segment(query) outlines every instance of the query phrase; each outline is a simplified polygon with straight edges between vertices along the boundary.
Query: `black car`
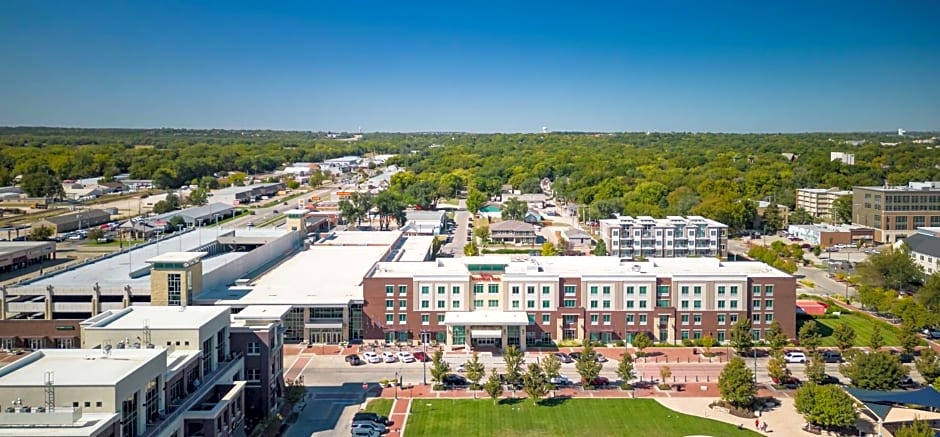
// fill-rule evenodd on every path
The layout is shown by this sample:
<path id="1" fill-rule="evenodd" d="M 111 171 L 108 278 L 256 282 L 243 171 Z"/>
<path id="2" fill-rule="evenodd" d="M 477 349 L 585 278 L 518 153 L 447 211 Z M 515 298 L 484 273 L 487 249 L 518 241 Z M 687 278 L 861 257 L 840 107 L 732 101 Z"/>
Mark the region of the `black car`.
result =
<path id="1" fill-rule="evenodd" d="M 356 366 L 364 364 L 364 363 L 359 356 L 355 354 L 352 354 L 345 357 L 345 361 L 351 365 L 352 366 Z"/>
<path id="2" fill-rule="evenodd" d="M 571 363 L 574 361 L 571 356 L 562 352 L 555 352 L 553 355 L 557 358 L 559 362 L 564 363 Z"/>
<path id="3" fill-rule="evenodd" d="M 465 377 L 455 374 L 446 374 L 442 380 L 442 383 L 446 386 L 456 387 L 465 386 L 469 386 L 469 381 Z"/>
<path id="4" fill-rule="evenodd" d="M 499 374 L 500 382 L 505 385 L 510 389 L 521 390 L 524 388 L 521 379 L 514 383 L 510 383 L 507 378 L 505 374 Z"/>
<path id="5" fill-rule="evenodd" d="M 837 378 L 830 375 L 824 375 L 821 381 L 820 380 L 820 385 L 830 385 L 828 384 L 836 385 L 840 385 L 841 381 Z"/>
<path id="6" fill-rule="evenodd" d="M 572 353 L 568 354 L 569 356 L 572 360 L 579 360 L 582 354 L 579 352 L 570 352 Z"/>
<path id="7" fill-rule="evenodd" d="M 379 415 L 375 412 L 356 412 L 353 418 L 353 422 L 362 421 L 369 421 L 382 424 L 382 425 L 389 426 L 393 424 L 388 417 Z"/>

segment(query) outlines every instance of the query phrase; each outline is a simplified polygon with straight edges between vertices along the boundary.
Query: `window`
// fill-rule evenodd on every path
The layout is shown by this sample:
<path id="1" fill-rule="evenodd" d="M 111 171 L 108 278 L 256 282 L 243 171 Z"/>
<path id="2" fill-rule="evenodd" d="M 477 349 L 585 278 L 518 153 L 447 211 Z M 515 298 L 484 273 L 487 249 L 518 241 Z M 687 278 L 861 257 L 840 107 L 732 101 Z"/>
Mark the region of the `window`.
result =
<path id="1" fill-rule="evenodd" d="M 427 314 L 423 314 L 422 313 L 421 318 L 422 325 L 428 325 L 430 322 L 430 316 Z"/>
<path id="2" fill-rule="evenodd" d="M 421 294 L 429 294 L 430 287 L 428 286 L 422 286 L 421 289 Z"/>
<path id="3" fill-rule="evenodd" d="M 452 303 L 452 308 L 456 309 L 459 308 L 460 308 L 460 300 L 453 300 Z"/>
<path id="4" fill-rule="evenodd" d="M 681 340 L 688 340 L 689 338 L 689 331 L 687 330 L 681 330 L 680 332 Z"/>
<path id="5" fill-rule="evenodd" d="M 667 299 L 660 299 L 656 301 L 656 305 L 658 308 L 662 308 L 669 307 L 671 302 Z"/>
<path id="6" fill-rule="evenodd" d="M 97 408 L 101 408 L 103 404 L 102 401 L 97 401 L 95 405 Z"/>
<path id="7" fill-rule="evenodd" d="M 730 301 L 730 308 L 733 309 L 737 309 L 738 307 L 738 302 L 737 300 L 734 300 Z"/>
<path id="8" fill-rule="evenodd" d="M 730 293 L 732 296 L 736 296 L 738 293 L 738 286 L 730 286 Z"/>
<path id="9" fill-rule="evenodd" d="M 640 295 L 644 295 L 647 294 L 647 286 L 640 286 L 639 289 L 639 293 Z"/>
<path id="10" fill-rule="evenodd" d="M 701 309 L 701 304 L 702 304 L 701 300 L 695 300 L 693 303 L 693 308 L 696 309 Z"/>
<path id="11" fill-rule="evenodd" d="M 724 309 L 726 306 L 726 301 L 724 300 L 718 300 L 717 303 L 717 308 L 722 309 Z"/>
<path id="12" fill-rule="evenodd" d="M 634 301 L 626 301 L 626 308 L 632 309 L 633 307 L 634 309 Z"/>
<path id="13" fill-rule="evenodd" d="M 384 302 L 386 302 L 386 309 L 393 309 L 394 307 L 394 300 L 392 299 L 388 299 Z"/>
<path id="14" fill-rule="evenodd" d="M 681 316 L 681 324 L 686 325 L 689 323 L 689 316 L 688 314 L 684 314 L 682 315 Z"/>
<path id="15" fill-rule="evenodd" d="M 576 294 L 576 287 L 572 285 L 565 285 L 564 288 L 564 294 L 567 295 L 572 295 Z"/>
<path id="16" fill-rule="evenodd" d="M 181 296 L 182 292 L 181 275 L 177 273 L 171 273 L 167 275 L 168 305 L 171 306 L 177 306 L 181 305 Z"/>
<path id="17" fill-rule="evenodd" d="M 533 300 L 528 300 L 527 303 L 527 308 L 532 309 L 530 308 L 535 308 L 535 301 Z"/>
<path id="18" fill-rule="evenodd" d="M 724 286 L 718 286 L 717 289 L 717 294 L 722 296 L 725 295 L 726 287 Z"/>
<path id="19" fill-rule="evenodd" d="M 590 308 L 598 308 L 598 301 L 594 300 L 591 300 L 590 303 Z"/>
<path id="20" fill-rule="evenodd" d="M 668 295 L 670 287 L 667 285 L 660 285 L 658 286 L 657 287 L 657 295 L 659 296 Z"/>
<path id="21" fill-rule="evenodd" d="M 752 314 L 752 321 L 755 323 L 760 323 L 760 314 Z"/>
<path id="22" fill-rule="evenodd" d="M 260 355 L 261 350 L 260 343 L 256 342 L 250 342 L 248 343 L 247 344 L 247 355 Z"/>
<path id="23" fill-rule="evenodd" d="M 437 323 L 440 324 L 444 323 L 445 317 L 445 315 L 444 314 L 441 314 L 437 315 Z"/>
<path id="24" fill-rule="evenodd" d="M 591 324 L 593 325 L 597 325 L 598 323 L 598 315 L 596 314 L 592 314 L 590 317 Z"/>
<path id="25" fill-rule="evenodd" d="M 401 313 L 403 314 L 399 314 L 398 318 L 399 322 L 399 324 L 406 324 L 407 322 L 407 314 Z"/>
<path id="26" fill-rule="evenodd" d="M 565 299 L 563 302 L 563 306 L 566 308 L 574 308 L 576 303 L 577 302 L 573 299 Z"/>
<path id="27" fill-rule="evenodd" d="M 591 295 L 595 295 L 598 294 L 598 287 L 596 286 L 591 286 L 590 289 L 590 293 Z"/>
<path id="28" fill-rule="evenodd" d="M 609 286 L 603 286 L 602 289 L 602 294 L 609 295 L 611 292 L 611 287 Z"/>
<path id="29" fill-rule="evenodd" d="M 689 301 L 687 300 L 684 300 L 680 301 L 680 307 L 683 309 L 688 309 L 689 307 Z"/>
<path id="30" fill-rule="evenodd" d="M 729 317 L 729 323 L 732 324 L 737 323 L 738 319 L 738 315 L 736 314 L 730 314 Z"/>
<path id="31" fill-rule="evenodd" d="M 446 294 L 446 287 L 444 286 L 438 286 L 437 289 L 437 294 L 442 295 Z"/>
<path id="32" fill-rule="evenodd" d="M 647 316 L 646 314 L 643 314 L 639 315 L 639 323 L 642 324 L 646 324 L 647 322 Z"/>
<path id="33" fill-rule="evenodd" d="M 635 294 L 634 293 L 634 287 L 632 286 L 627 286 L 626 289 L 626 294 L 631 295 Z"/>
<path id="34" fill-rule="evenodd" d="M 726 331 L 724 330 L 718 330 L 717 335 L 717 341 L 720 343 L 725 341 L 726 337 Z"/>
<path id="35" fill-rule="evenodd" d="M 702 337 L 702 331 L 700 330 L 694 330 L 693 333 L 693 339 L 701 339 Z"/>
<path id="36" fill-rule="evenodd" d="M 394 315 L 389 313 L 386 313 L 386 322 L 389 323 L 393 323 L 394 321 Z"/>
<path id="37" fill-rule="evenodd" d="M 724 314 L 718 314 L 717 317 L 717 324 L 720 325 L 724 325 L 726 320 L 726 315 Z"/>
<path id="38" fill-rule="evenodd" d="M 549 286 L 543 286 L 542 289 L 542 294 L 547 295 L 551 293 L 551 287 Z"/>
<path id="39" fill-rule="evenodd" d="M 626 317 L 626 324 L 630 325 L 634 324 L 634 315 L 632 314 L 627 314 Z"/>
<path id="40" fill-rule="evenodd" d="M 543 314 L 542 317 L 542 323 L 543 325 L 547 325 L 550 324 L 550 320 L 551 318 L 550 314 Z"/>
<path id="41" fill-rule="evenodd" d="M 688 295 L 689 293 L 689 287 L 687 286 L 683 286 L 680 288 L 682 296 L 683 295 Z"/>
<path id="42" fill-rule="evenodd" d="M 640 301 L 639 302 L 639 308 L 643 309 L 647 308 L 647 302 L 648 301 L 642 300 Z"/>
<path id="43" fill-rule="evenodd" d="M 496 299 L 492 299 L 488 300 L 488 307 L 493 308 L 495 308 L 499 306 L 499 301 Z"/>
<path id="44" fill-rule="evenodd" d="M 766 314 L 765 315 L 765 323 L 771 323 L 773 320 L 773 315 L 772 313 L 768 313 Z"/>
<path id="45" fill-rule="evenodd" d="M 426 300 L 422 300 L 421 303 L 421 308 L 424 309 L 429 308 L 430 306 L 430 301 Z"/>
<path id="46" fill-rule="evenodd" d="M 445 309 L 446 307 L 446 301 L 442 300 L 438 300 L 440 301 L 437 301 L 437 308 L 440 309 Z"/>
<path id="47" fill-rule="evenodd" d="M 602 306 L 603 308 L 608 309 L 611 307 L 611 302 L 608 300 L 604 300 Z"/>
<path id="48" fill-rule="evenodd" d="M 460 287 L 458 286 L 452 286 L 452 295 L 459 295 L 460 293 Z"/>
<path id="49" fill-rule="evenodd" d="M 387 295 L 391 295 L 394 294 L 394 286 L 392 285 L 386 285 L 385 287 L 386 293 Z"/>
<path id="50" fill-rule="evenodd" d="M 610 314 L 603 314 L 602 318 L 603 322 L 603 324 L 608 325 L 610 325 L 611 321 L 611 317 Z"/>
<path id="51" fill-rule="evenodd" d="M 527 314 L 528 320 L 528 324 L 535 324 L 535 315 L 533 314 Z"/>
<path id="52" fill-rule="evenodd" d="M 512 301 L 511 305 L 513 309 L 518 309 L 520 304 L 520 302 L 516 300 L 517 301 Z"/>
<path id="53" fill-rule="evenodd" d="M 755 285 L 753 286 L 752 287 L 752 294 L 756 296 L 761 294 L 761 286 L 759 285 Z"/>
<path id="54" fill-rule="evenodd" d="M 499 285 L 497 284 L 489 284 L 488 287 L 488 293 L 492 294 L 496 294 L 499 293 Z"/>
<path id="55" fill-rule="evenodd" d="M 535 286 L 527 286 L 527 294 L 531 295 L 534 294 L 535 294 Z"/>
<path id="56" fill-rule="evenodd" d="M 693 323 L 696 325 L 701 325 L 702 321 L 702 315 L 700 314 L 694 314 L 693 317 Z"/>
<path id="57" fill-rule="evenodd" d="M 473 286 L 473 290 L 474 294 L 482 294 L 483 292 L 483 284 L 474 284 Z"/>
<path id="58" fill-rule="evenodd" d="M 773 290 L 774 286 L 772 285 L 767 285 L 764 287 L 765 295 L 768 296 L 772 296 L 773 294 Z"/>
<path id="59" fill-rule="evenodd" d="M 245 369 L 246 371 L 246 379 L 249 381 L 260 381 L 261 379 L 261 370 L 259 369 Z"/>
<path id="60" fill-rule="evenodd" d="M 693 294 L 696 295 L 701 295 L 702 289 L 702 287 L 700 286 L 694 286 L 693 289 Z"/>
<path id="61" fill-rule="evenodd" d="M 398 293 L 403 296 L 407 294 L 408 286 L 406 285 L 399 285 L 398 288 Z"/>
<path id="62" fill-rule="evenodd" d="M 765 309 L 773 309 L 773 300 L 768 300 L 765 300 Z"/>
<path id="63" fill-rule="evenodd" d="M 544 309 L 549 309 L 550 307 L 550 301 L 546 300 L 543 300 L 541 303 L 541 307 Z"/>
<path id="64" fill-rule="evenodd" d="M 407 309 L 407 300 L 403 299 L 401 300 L 399 300 L 399 309 Z"/>
<path id="65" fill-rule="evenodd" d="M 756 300 L 752 301 L 752 308 L 756 310 L 759 310 L 761 306 L 761 301 L 759 300 Z"/>
<path id="66" fill-rule="evenodd" d="M 516 295 L 520 293 L 520 287 L 518 286 L 512 286 L 511 289 L 511 294 L 512 294 Z"/>

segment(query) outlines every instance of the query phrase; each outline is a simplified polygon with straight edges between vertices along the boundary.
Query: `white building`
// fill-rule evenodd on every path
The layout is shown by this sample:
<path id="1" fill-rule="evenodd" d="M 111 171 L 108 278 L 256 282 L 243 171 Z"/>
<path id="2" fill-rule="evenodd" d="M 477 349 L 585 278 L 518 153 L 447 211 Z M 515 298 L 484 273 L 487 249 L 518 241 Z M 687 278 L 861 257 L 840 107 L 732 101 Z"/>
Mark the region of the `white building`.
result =
<path id="1" fill-rule="evenodd" d="M 832 206 L 834 201 L 843 196 L 850 196 L 854 193 L 850 190 L 842 190 L 836 187 L 826 189 L 812 188 L 802 188 L 796 190 L 796 199 L 795 206 L 797 209 L 802 208 L 814 217 L 832 219 Z"/>
<path id="2" fill-rule="evenodd" d="M 428 235 L 437 235 L 441 233 L 446 223 L 447 217 L 445 211 L 427 211 L 411 210 L 405 212 L 407 220 L 405 226 L 402 230 L 407 234 Z"/>
<path id="3" fill-rule="evenodd" d="M 850 153 L 842 152 L 830 152 L 830 161 L 836 161 L 838 160 L 847 165 L 854 165 L 855 161 L 855 155 Z"/>
<path id="4" fill-rule="evenodd" d="M 617 218 L 600 220 L 600 234 L 610 254 L 624 258 L 651 257 L 680 257 L 695 256 L 724 257 L 727 252 L 727 225 L 698 216 L 670 216 L 664 219 L 657 219 L 647 216 L 632 217 L 628 216 L 618 216 Z"/>

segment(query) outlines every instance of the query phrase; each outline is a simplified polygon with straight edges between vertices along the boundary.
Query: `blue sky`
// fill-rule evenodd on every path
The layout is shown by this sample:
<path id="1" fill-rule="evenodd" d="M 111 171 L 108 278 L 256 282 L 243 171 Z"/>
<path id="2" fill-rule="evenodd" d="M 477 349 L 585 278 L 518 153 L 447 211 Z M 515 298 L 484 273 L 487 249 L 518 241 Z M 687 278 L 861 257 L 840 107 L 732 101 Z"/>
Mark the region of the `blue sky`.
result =
<path id="1" fill-rule="evenodd" d="M 768 132 L 911 130 L 940 130 L 940 1 L 821 1 L 491 2 L 365 2 L 343 1 L 280 2 L 72 1 L 7 0 L 0 3 L 0 124 L 96 127 L 257 128 L 307 130 L 534 132 L 546 125 L 550 130 Z"/>

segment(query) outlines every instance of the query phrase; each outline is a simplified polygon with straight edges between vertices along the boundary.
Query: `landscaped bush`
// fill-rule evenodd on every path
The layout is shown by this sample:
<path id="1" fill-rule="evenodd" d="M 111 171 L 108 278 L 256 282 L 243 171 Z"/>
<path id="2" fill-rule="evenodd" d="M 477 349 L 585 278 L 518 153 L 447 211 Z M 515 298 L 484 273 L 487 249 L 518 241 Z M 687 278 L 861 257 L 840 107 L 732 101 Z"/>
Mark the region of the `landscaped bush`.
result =
<path id="1" fill-rule="evenodd" d="M 638 351 L 635 353 L 635 357 L 638 358 L 642 358 L 648 355 L 647 354 L 647 353 L 643 351 Z"/>
<path id="2" fill-rule="evenodd" d="M 661 390 L 666 391 L 667 391 L 671 390 L 672 386 L 670 384 L 666 383 L 661 383 L 656 386 Z"/>
<path id="3" fill-rule="evenodd" d="M 434 384 L 432 387 L 433 390 L 438 391 L 442 391 L 446 390 L 446 386 L 443 384 Z"/>
<path id="4" fill-rule="evenodd" d="M 687 338 L 682 340 L 682 345 L 685 347 L 691 347 L 693 344 L 692 340 Z"/>
<path id="5" fill-rule="evenodd" d="M 634 385 L 630 383 L 621 383 L 620 388 L 623 390 L 634 390 Z"/>
<path id="6" fill-rule="evenodd" d="M 563 340 L 557 343 L 559 347 L 575 347 L 582 346 L 582 345 L 581 341 L 573 339 L 568 339 L 570 340 Z"/>
<path id="7" fill-rule="evenodd" d="M 614 342 L 614 346 L 617 347 L 623 347 L 625 346 L 625 342 L 622 340 L 617 340 Z"/>

